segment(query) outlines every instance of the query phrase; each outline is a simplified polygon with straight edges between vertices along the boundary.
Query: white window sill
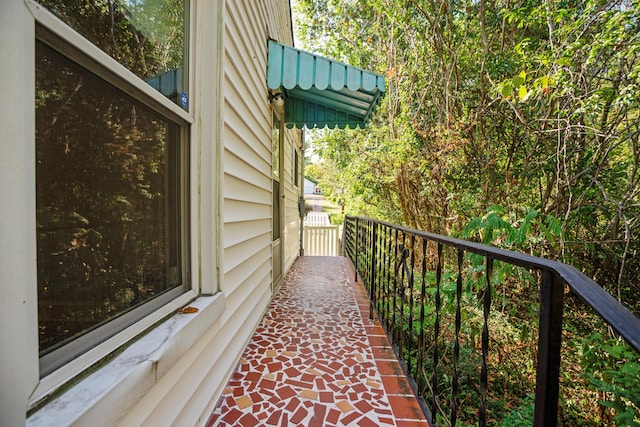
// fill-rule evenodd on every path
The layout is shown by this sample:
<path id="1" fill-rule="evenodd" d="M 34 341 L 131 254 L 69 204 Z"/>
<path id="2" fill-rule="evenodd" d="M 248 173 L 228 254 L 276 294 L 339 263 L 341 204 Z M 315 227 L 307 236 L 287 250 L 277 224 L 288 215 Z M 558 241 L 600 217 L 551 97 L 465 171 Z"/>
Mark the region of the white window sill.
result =
<path id="1" fill-rule="evenodd" d="M 225 300 L 223 292 L 213 296 L 199 297 L 188 305 L 199 310 L 191 314 L 177 313 L 154 328 L 140 339 L 131 345 L 113 360 L 93 373 L 35 412 L 27 420 L 27 426 L 64 426 L 73 424 L 80 425 L 113 425 L 155 384 L 166 374 L 169 370 L 219 318 L 225 310 Z"/>

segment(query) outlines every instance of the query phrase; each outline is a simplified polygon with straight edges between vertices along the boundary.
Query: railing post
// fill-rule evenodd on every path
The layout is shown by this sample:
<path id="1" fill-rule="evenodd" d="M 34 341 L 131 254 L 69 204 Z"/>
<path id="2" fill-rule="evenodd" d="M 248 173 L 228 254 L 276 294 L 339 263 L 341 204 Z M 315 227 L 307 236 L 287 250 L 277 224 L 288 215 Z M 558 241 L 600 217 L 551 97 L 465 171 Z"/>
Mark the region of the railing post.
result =
<path id="1" fill-rule="evenodd" d="M 485 267 L 486 283 L 483 298 L 483 325 L 481 342 L 482 350 L 482 359 L 480 381 L 480 388 L 479 423 L 479 427 L 485 427 L 487 424 L 487 412 L 486 401 L 488 386 L 488 373 L 487 362 L 489 358 L 489 321 L 492 295 L 491 282 L 494 262 L 492 258 L 487 257 Z"/>
<path id="2" fill-rule="evenodd" d="M 431 423 L 433 425 L 437 425 L 437 414 L 438 380 L 439 350 L 438 342 L 439 338 L 440 326 L 441 296 L 440 287 L 441 289 L 442 275 L 442 271 L 444 262 L 443 257 L 443 244 L 439 242 L 437 244 L 437 256 L 436 279 L 435 310 L 435 314 L 433 348 L 433 371 L 431 379 L 432 398 L 431 403 L 433 409 Z"/>
<path id="3" fill-rule="evenodd" d="M 377 239 L 377 232 L 378 226 L 377 222 L 373 222 L 372 237 L 372 241 L 371 245 L 372 249 L 371 256 L 370 286 L 370 308 L 369 319 L 373 319 L 373 313 L 375 305 L 374 301 L 375 297 L 374 289 L 376 277 L 376 261 Z"/>
<path id="4" fill-rule="evenodd" d="M 557 421 L 559 394 L 559 382 L 563 304 L 563 283 L 557 275 L 547 270 L 543 270 L 542 275 L 540 293 L 540 306 L 537 373 L 536 378 L 536 389 L 534 426 L 553 427 L 557 425 Z"/>

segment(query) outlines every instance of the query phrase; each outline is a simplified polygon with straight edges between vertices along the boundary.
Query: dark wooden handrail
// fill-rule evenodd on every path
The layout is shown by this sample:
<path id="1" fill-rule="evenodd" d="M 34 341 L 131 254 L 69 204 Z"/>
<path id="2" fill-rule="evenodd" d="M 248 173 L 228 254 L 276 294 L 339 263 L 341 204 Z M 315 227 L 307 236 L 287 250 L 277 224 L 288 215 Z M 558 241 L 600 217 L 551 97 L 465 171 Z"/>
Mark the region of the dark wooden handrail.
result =
<path id="1" fill-rule="evenodd" d="M 413 283 L 414 251 L 407 251 L 406 242 L 410 238 L 412 250 L 419 238 L 426 249 L 426 242 L 434 242 L 438 247 L 438 293 L 435 299 L 436 308 L 435 333 L 436 341 L 439 333 L 439 314 L 442 246 L 456 249 L 458 254 L 458 312 L 456 318 L 456 335 L 459 329 L 462 257 L 465 252 L 480 255 L 486 259 L 487 277 L 485 296 L 485 329 L 483 333 L 483 368 L 481 389 L 486 388 L 486 352 L 488 348 L 488 332 L 486 323 L 490 302 L 490 269 L 496 260 L 530 270 L 540 271 L 540 306 L 534 425 L 539 426 L 557 426 L 561 340 L 563 328 L 562 321 L 564 285 L 580 297 L 636 351 L 640 354 L 640 320 L 593 280 L 571 266 L 559 262 L 481 244 L 420 231 L 382 221 L 366 218 L 347 216 L 345 220 L 343 242 L 345 254 L 354 263 L 356 271 L 369 291 L 372 301 L 372 309 L 377 310 L 375 302 L 379 290 L 375 285 L 381 281 L 380 275 L 393 276 L 394 285 L 409 279 L 408 283 Z M 480 425 L 484 425 L 486 418 L 483 395 L 479 413 Z M 438 345 L 437 341 L 434 350 L 434 364 L 437 364 Z M 453 401 L 452 417 L 455 424 L 455 395 Z M 458 351 L 457 335 L 454 351 Z M 393 252 L 393 258 L 386 252 Z M 454 383 L 454 393 L 458 387 Z M 390 266 L 393 261 L 395 270 Z"/>

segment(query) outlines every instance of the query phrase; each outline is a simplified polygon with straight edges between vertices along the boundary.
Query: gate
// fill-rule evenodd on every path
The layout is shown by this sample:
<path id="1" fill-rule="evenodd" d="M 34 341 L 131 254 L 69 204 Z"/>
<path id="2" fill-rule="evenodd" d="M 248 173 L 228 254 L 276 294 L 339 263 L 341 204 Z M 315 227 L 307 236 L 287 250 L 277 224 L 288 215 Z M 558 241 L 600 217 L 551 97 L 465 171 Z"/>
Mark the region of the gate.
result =
<path id="1" fill-rule="evenodd" d="M 340 256 L 340 247 L 341 227 L 337 225 L 331 225 L 328 214 L 324 212 L 309 212 L 305 217 L 304 221 L 303 244 L 304 252 L 305 256 Z"/>

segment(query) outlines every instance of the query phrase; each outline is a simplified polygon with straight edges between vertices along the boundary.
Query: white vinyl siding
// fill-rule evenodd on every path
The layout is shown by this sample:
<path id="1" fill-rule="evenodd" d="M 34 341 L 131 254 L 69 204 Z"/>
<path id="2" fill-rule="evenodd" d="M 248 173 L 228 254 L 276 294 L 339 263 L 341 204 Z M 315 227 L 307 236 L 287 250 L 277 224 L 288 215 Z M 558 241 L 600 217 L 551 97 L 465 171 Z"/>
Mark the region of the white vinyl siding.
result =
<path id="1" fill-rule="evenodd" d="M 290 0 L 274 0 L 267 2 L 266 8 L 271 19 L 268 24 L 269 36 L 274 39 L 288 45 L 293 45 L 293 36 L 291 27 L 290 10 L 289 12 Z"/>
<path id="2" fill-rule="evenodd" d="M 298 203 L 298 199 L 301 194 L 301 188 L 294 185 L 295 181 L 293 163 L 294 154 L 293 147 L 300 147 L 300 135 L 301 131 L 297 129 L 285 129 L 285 151 L 284 156 L 285 176 L 283 180 L 285 197 L 283 210 L 284 220 L 284 268 L 286 272 L 293 263 L 298 255 L 300 244 L 300 234 L 301 220 L 299 216 Z M 302 165 L 298 165 L 298 170 L 301 170 Z"/>
<path id="3" fill-rule="evenodd" d="M 268 271 L 270 264 L 270 227 L 271 215 L 269 207 L 271 203 L 271 190 L 270 115 L 268 111 L 267 92 L 264 74 L 266 67 L 266 44 L 259 16 L 263 15 L 263 5 L 259 2 L 227 1 L 225 9 L 223 87 L 224 91 L 222 144 L 224 148 L 223 169 L 223 259 L 223 275 L 222 288 L 228 298 L 232 298 L 234 293 L 252 293 L 258 288 L 270 286 L 270 276 L 265 276 L 258 283 L 253 276 L 244 277 L 233 271 L 241 268 L 250 261 L 259 270 Z M 227 214 L 227 200 L 233 209 L 264 213 L 247 222 L 239 221 Z M 269 299 L 265 298 L 255 306 L 243 306 L 237 308 L 247 312 L 264 310 Z M 254 25 L 248 24 L 249 18 Z"/>
<path id="4" fill-rule="evenodd" d="M 160 314 L 167 319 L 150 328 L 128 347 L 112 346 L 111 350 L 123 351 L 89 375 L 60 378 L 58 383 L 70 385 L 56 399 L 35 410 L 26 423 L 32 425 L 152 426 L 204 426 L 272 297 L 272 230 L 271 109 L 266 85 L 267 37 L 272 37 L 283 43 L 292 44 L 289 0 L 191 0 L 191 46 L 189 114 L 174 106 L 175 113 L 191 122 L 191 192 L 190 241 L 193 290 L 180 302 L 199 309 L 195 314 L 176 313 L 180 305 Z M 15 283 L 21 286 L 3 288 L 0 316 L 5 327 L 2 337 L 7 350 L 0 352 L 0 425 L 24 425 L 26 418 L 25 409 L 37 404 L 38 370 L 35 235 L 33 83 L 34 28 L 38 5 L 34 0 L 0 0 L 0 42 L 5 59 L 0 87 L 11 101 L 0 107 L 1 156 L 0 187 L 6 203 L 0 213 L 3 224 L 11 224 L 0 242 L 0 275 L 3 284 Z M 283 274 L 287 272 L 299 251 L 298 189 L 293 186 L 292 146 L 300 147 L 300 131 L 284 129 L 282 188 L 283 244 Z"/>
<path id="5" fill-rule="evenodd" d="M 225 203 L 224 219 L 225 223 L 230 223 L 248 221 L 253 221 L 263 219 L 271 214 L 269 207 L 265 205 L 257 206 L 255 209 L 249 210 L 244 209 L 244 203 L 245 202 L 228 198 Z"/>

